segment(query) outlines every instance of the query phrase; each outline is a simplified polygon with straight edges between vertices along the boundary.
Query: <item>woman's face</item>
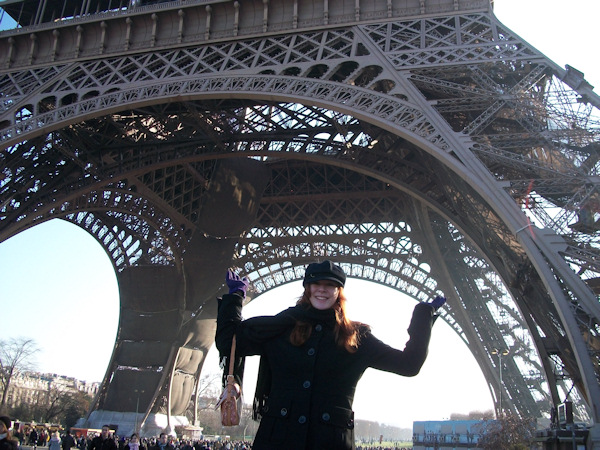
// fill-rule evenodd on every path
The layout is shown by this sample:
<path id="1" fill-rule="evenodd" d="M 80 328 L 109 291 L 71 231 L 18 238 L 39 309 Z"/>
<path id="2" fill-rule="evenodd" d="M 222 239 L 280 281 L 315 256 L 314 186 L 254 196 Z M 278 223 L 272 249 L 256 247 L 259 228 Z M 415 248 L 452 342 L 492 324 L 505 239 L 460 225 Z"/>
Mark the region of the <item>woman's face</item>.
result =
<path id="1" fill-rule="evenodd" d="M 332 308 L 338 299 L 339 291 L 339 285 L 332 281 L 326 280 L 322 280 L 317 282 L 309 284 L 310 294 L 310 302 L 313 307 L 318 310 L 324 310 Z"/>
<path id="2" fill-rule="evenodd" d="M 0 434 L 7 433 L 7 428 L 4 422 L 2 421 L 0 421 Z"/>
<path id="3" fill-rule="evenodd" d="M 139 441 L 137 436 L 133 436 L 130 438 L 130 442 L 134 443 L 138 443 Z"/>

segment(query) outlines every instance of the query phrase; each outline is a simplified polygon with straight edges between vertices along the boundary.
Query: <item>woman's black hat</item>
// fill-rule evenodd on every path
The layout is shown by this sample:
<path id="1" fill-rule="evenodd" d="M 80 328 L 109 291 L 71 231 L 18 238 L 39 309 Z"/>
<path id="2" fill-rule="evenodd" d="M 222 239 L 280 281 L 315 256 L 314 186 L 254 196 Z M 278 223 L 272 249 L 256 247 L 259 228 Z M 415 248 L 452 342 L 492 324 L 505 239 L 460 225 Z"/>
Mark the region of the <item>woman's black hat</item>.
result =
<path id="1" fill-rule="evenodd" d="M 326 260 L 320 263 L 310 263 L 305 272 L 305 276 L 303 282 L 303 286 L 312 283 L 323 280 L 328 280 L 336 282 L 343 288 L 346 280 L 346 275 L 340 266 L 333 263 L 329 260 Z"/>

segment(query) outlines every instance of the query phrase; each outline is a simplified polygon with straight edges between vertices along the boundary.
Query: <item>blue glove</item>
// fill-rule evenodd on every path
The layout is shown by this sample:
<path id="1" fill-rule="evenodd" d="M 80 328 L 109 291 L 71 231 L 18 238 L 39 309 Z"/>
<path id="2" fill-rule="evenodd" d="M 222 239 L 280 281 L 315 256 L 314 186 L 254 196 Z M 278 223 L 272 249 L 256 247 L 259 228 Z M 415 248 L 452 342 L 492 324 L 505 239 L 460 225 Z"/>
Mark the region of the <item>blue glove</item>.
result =
<path id="1" fill-rule="evenodd" d="M 429 304 L 436 310 L 446 303 L 446 298 L 441 296 L 436 296 Z"/>
<path id="2" fill-rule="evenodd" d="M 229 294 L 232 294 L 237 291 L 241 291 L 244 297 L 245 297 L 247 289 L 249 285 L 249 281 L 247 277 L 242 278 L 234 272 L 232 270 L 228 270 L 226 276 L 226 283 L 229 289 Z"/>

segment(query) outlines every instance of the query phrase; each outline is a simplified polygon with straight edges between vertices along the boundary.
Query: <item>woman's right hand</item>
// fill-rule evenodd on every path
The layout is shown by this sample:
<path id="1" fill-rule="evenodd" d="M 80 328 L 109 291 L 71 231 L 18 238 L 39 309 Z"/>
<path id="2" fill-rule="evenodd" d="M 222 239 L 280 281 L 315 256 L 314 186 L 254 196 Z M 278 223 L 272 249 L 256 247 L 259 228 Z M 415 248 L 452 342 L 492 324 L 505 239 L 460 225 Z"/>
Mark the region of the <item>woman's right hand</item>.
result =
<path id="1" fill-rule="evenodd" d="M 233 294 L 235 292 L 240 291 L 245 298 L 246 292 L 249 286 L 249 279 L 246 277 L 241 278 L 241 277 L 230 269 L 226 273 L 226 283 L 229 289 L 229 294 Z"/>

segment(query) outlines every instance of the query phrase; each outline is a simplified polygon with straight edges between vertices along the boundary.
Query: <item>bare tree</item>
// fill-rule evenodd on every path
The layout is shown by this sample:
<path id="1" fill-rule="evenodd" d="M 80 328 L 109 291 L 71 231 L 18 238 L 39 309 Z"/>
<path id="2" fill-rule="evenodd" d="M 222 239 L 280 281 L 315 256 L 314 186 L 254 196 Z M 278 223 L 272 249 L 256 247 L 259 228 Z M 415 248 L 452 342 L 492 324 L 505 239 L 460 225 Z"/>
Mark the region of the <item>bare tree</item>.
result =
<path id="1" fill-rule="evenodd" d="M 70 426 L 74 425 L 77 418 L 83 416 L 88 409 L 91 397 L 84 393 L 79 391 L 74 391 L 61 386 L 50 386 L 46 392 L 46 401 L 40 407 L 42 413 L 41 416 L 45 422 L 61 423 Z M 76 415 L 75 420 L 66 417 L 70 415 Z"/>
<path id="2" fill-rule="evenodd" d="M 34 369 L 33 355 L 40 350 L 33 339 L 19 337 L 21 338 L 11 338 L 7 340 L 0 340 L 0 387 L 2 390 L 2 397 L 0 403 L 0 409 L 4 409 L 6 402 L 7 396 L 12 379 L 17 372 L 22 372 Z"/>
<path id="3" fill-rule="evenodd" d="M 56 420 L 60 415 L 64 414 L 71 401 L 71 397 L 72 393 L 62 386 L 50 386 L 46 392 L 46 399 L 43 417 L 45 422 L 56 422 Z"/>
<path id="4" fill-rule="evenodd" d="M 480 435 L 477 447 L 492 450 L 524 450 L 529 449 L 535 434 L 535 420 L 530 418 L 522 418 L 513 413 L 505 413 L 495 420 L 487 420 L 483 421 L 479 429 L 473 431 L 478 431 Z"/>
<path id="5" fill-rule="evenodd" d="M 209 372 L 201 377 L 198 384 L 198 390 L 197 395 L 200 397 L 206 397 L 204 396 L 213 397 L 218 399 L 222 390 L 221 379 L 222 374 L 218 372 Z"/>

